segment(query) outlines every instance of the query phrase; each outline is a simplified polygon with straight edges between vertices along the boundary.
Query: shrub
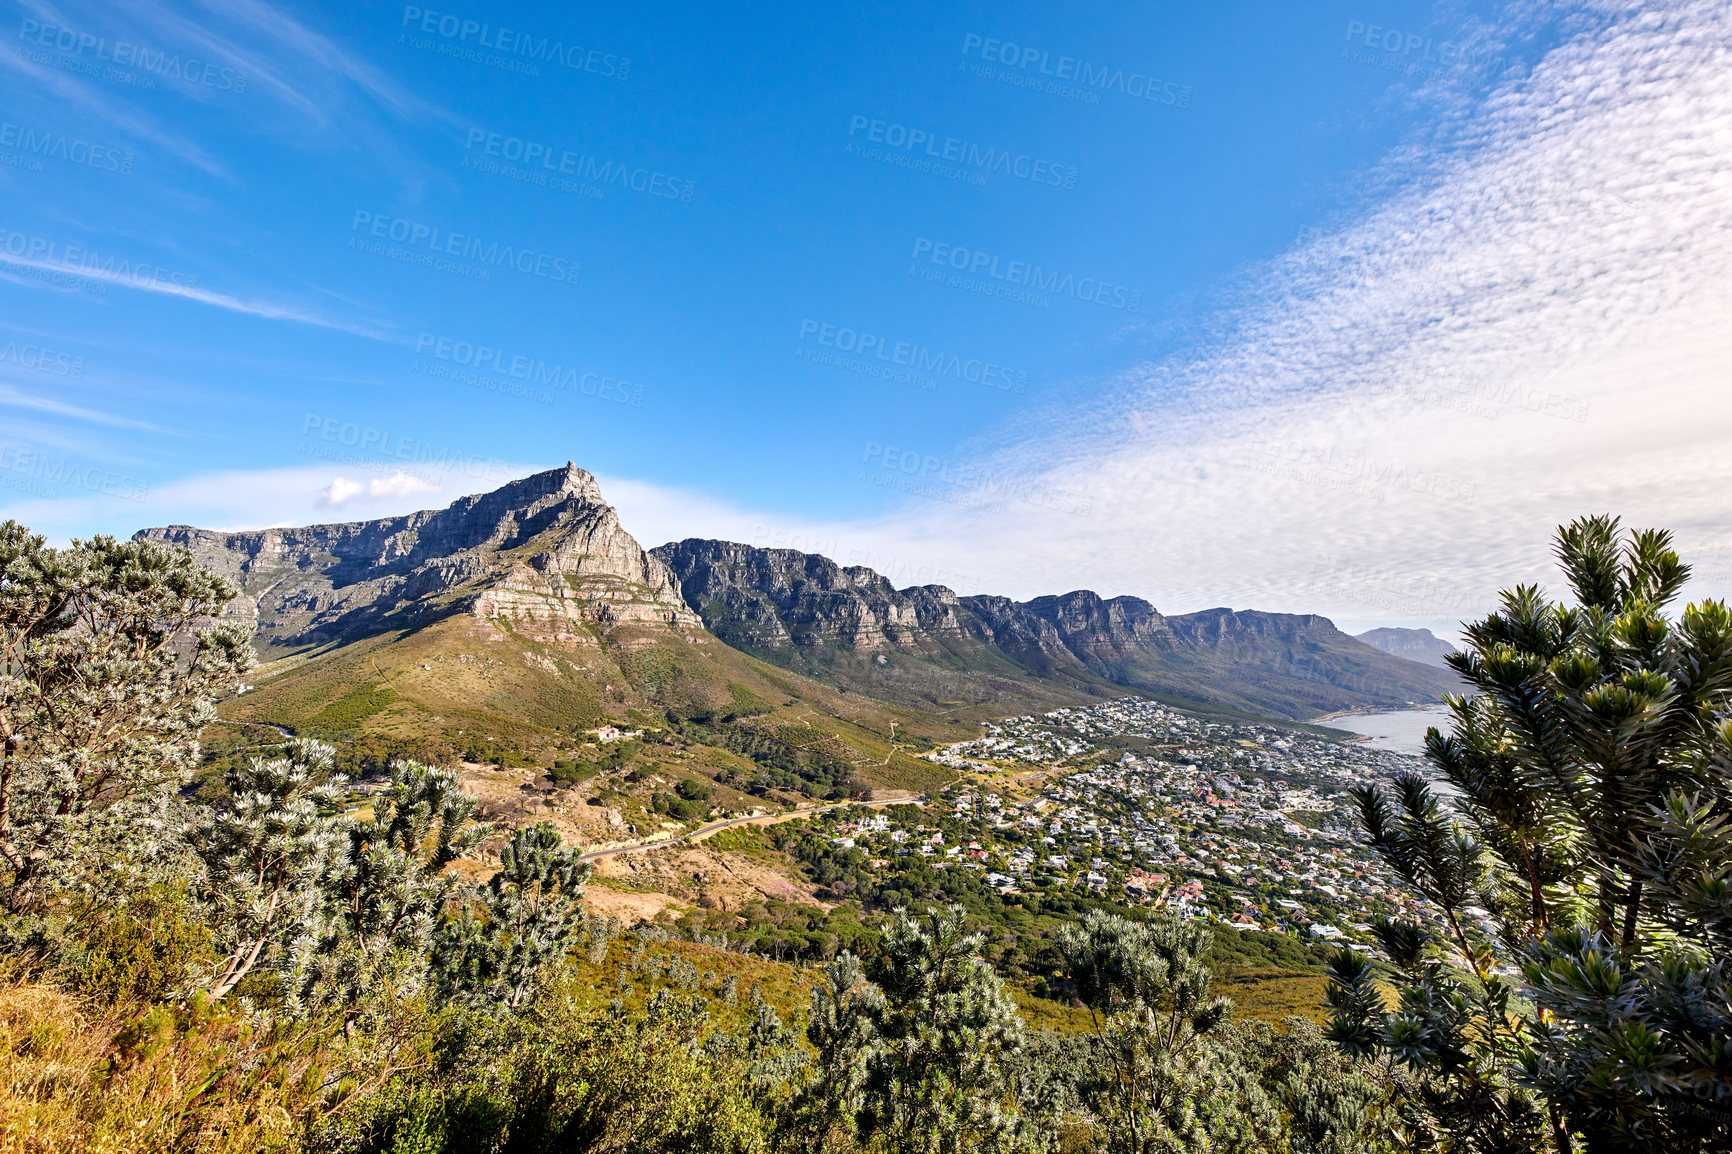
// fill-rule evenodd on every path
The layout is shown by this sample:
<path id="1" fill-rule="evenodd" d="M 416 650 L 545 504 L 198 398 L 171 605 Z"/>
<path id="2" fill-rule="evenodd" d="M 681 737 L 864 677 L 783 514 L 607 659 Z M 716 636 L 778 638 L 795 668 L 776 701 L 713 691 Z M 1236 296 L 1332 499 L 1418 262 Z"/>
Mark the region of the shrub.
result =
<path id="1" fill-rule="evenodd" d="M 80 994 L 101 1007 L 129 1002 L 156 1002 L 169 996 L 186 983 L 199 963 L 215 963 L 214 942 L 209 927 L 190 917 L 184 894 L 156 893 L 103 918 L 93 910 L 81 911 L 77 919 L 84 925 L 82 953 L 73 967 L 72 984 Z"/>
<path id="2" fill-rule="evenodd" d="M 399 1081 L 322 1136 L 327 1147 L 361 1154 L 400 1154 L 405 1151 L 579 1150 L 700 1151 L 735 1154 L 770 1150 L 771 1120 L 755 1102 L 745 1063 L 729 1054 L 711 1054 L 700 1043 L 708 1023 L 701 996 L 678 1000 L 662 991 L 640 1016 L 579 1011 L 565 998 L 547 998 L 531 1013 L 510 1020 L 494 1030 L 478 1030 L 448 1051 L 436 1070 Z"/>
<path id="3" fill-rule="evenodd" d="M 568 785 L 579 784 L 596 776 L 600 768 L 592 763 L 569 760 L 557 760 L 547 774 L 556 783 Z"/>
<path id="4" fill-rule="evenodd" d="M 670 794 L 660 793 L 655 796 L 653 804 L 656 812 L 665 814 L 679 821 L 696 821 L 701 819 L 707 814 L 709 807 L 707 802 L 683 799 Z"/>
<path id="5" fill-rule="evenodd" d="M 675 792 L 682 798 L 689 801 L 708 801 L 715 793 L 714 787 L 692 780 L 682 780 L 675 785 Z"/>

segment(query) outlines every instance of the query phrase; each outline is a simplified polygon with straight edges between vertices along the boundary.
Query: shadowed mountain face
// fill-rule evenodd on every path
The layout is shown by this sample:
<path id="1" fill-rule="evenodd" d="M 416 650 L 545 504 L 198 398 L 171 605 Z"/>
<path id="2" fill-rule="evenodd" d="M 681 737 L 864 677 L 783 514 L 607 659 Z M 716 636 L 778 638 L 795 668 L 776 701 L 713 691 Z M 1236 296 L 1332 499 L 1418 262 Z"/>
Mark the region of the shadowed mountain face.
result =
<path id="1" fill-rule="evenodd" d="M 228 612 L 255 622 L 255 645 L 267 659 L 468 612 L 482 618 L 508 616 L 540 632 L 589 639 L 584 624 L 654 623 L 695 628 L 700 624 L 684 604 L 667 570 L 624 531 L 590 473 L 569 465 L 509 483 L 489 493 L 461 498 L 445 509 L 371 521 L 230 533 L 176 526 L 143 530 L 136 536 L 186 546 L 209 568 L 229 576 L 243 590 Z"/>
<path id="2" fill-rule="evenodd" d="M 1456 647 L 1432 634 L 1428 629 L 1378 628 L 1355 636 L 1359 640 L 1385 652 L 1419 662 L 1447 669 L 1442 658 L 1456 651 Z"/>
<path id="3" fill-rule="evenodd" d="M 1456 683 L 1453 674 L 1363 645 L 1320 617 L 1216 609 L 1169 618 L 1134 596 L 1105 599 L 1085 590 L 1021 602 L 994 596 L 961 597 L 939 585 L 898 590 L 870 568 L 843 568 L 823 556 L 694 538 L 647 552 L 624 530 L 590 474 L 569 464 L 435 510 L 371 521 L 228 534 L 181 526 L 143 530 L 138 536 L 183 545 L 243 590 L 227 612 L 254 624 L 256 648 L 269 660 L 463 620 L 577 657 L 566 665 L 601 699 L 630 682 L 646 701 L 727 698 L 725 679 L 684 669 L 715 645 L 703 630 L 752 657 L 879 702 L 950 716 L 1019 713 L 1138 692 L 1186 706 L 1289 718 L 1434 701 Z M 643 647 L 669 645 L 663 659 L 625 659 Z"/>
<path id="4" fill-rule="evenodd" d="M 994 596 L 960 597 L 940 585 L 897 590 L 870 568 L 844 568 L 821 556 L 692 538 L 651 551 L 672 571 L 687 602 L 717 637 L 766 661 L 855 691 L 906 704 L 943 705 L 1011 700 L 1041 688 L 1059 696 L 1144 693 L 1183 705 L 1295 718 L 1352 708 L 1393 708 L 1436 700 L 1457 685 L 1453 674 L 1380 651 L 1343 633 L 1324 617 L 1215 609 L 1169 618 L 1134 596 L 1105 599 L 1085 590 L 1021 602 Z"/>

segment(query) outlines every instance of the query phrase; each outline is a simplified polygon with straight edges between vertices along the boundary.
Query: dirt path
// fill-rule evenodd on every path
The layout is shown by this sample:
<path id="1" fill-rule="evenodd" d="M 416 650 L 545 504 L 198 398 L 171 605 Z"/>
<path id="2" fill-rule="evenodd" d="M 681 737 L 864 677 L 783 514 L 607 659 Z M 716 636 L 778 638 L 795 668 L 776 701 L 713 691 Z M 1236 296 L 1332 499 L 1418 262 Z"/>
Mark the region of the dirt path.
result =
<path id="1" fill-rule="evenodd" d="M 639 852 L 686 843 L 697 843 L 719 831 L 736 826 L 750 824 L 770 825 L 857 805 L 877 807 L 910 802 L 920 795 L 909 793 L 907 795 L 864 802 L 851 801 L 798 809 L 784 813 L 727 819 L 711 823 L 679 836 L 652 840 L 585 853 L 579 860 L 591 861 L 623 854 Z"/>

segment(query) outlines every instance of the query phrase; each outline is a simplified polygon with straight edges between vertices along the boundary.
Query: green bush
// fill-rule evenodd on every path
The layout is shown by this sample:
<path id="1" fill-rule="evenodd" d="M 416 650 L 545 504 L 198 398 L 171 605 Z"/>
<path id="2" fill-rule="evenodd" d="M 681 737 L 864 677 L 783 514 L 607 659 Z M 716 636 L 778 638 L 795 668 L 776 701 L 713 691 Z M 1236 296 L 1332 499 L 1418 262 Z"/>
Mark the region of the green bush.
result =
<path id="1" fill-rule="evenodd" d="M 730 721 L 738 718 L 755 716 L 771 712 L 775 708 L 772 703 L 742 684 L 730 683 L 728 687 L 732 699 L 722 711 L 723 721 Z"/>
<path id="2" fill-rule="evenodd" d="M 353 778 L 386 772 L 392 763 L 399 761 L 414 761 L 431 765 L 448 766 L 457 759 L 457 750 L 447 742 L 435 736 L 423 736 L 406 739 L 374 734 L 364 734 L 339 745 L 334 764 L 336 771 Z"/>
<path id="3" fill-rule="evenodd" d="M 307 719 L 297 728 L 297 732 L 332 735 L 354 732 L 369 718 L 385 710 L 397 697 L 396 691 L 386 686 L 363 686 L 354 688 Z"/>
<path id="4" fill-rule="evenodd" d="M 559 784 L 574 785 L 589 780 L 597 775 L 600 767 L 592 763 L 569 760 L 556 760 L 552 768 L 547 771 L 550 778 Z"/>
<path id="5" fill-rule="evenodd" d="M 72 983 L 77 992 L 97 1005 L 110 1006 L 128 1002 L 155 1002 L 167 998 L 186 982 L 197 965 L 215 962 L 214 944 L 208 927 L 192 917 L 183 894 L 158 892 L 105 916 L 96 910 L 82 911 L 82 948 L 72 968 Z"/>
<path id="6" fill-rule="evenodd" d="M 653 800 L 654 810 L 680 821 L 698 821 L 707 814 L 709 807 L 708 802 L 685 799 L 664 793 L 657 793 Z"/>
<path id="7" fill-rule="evenodd" d="M 715 792 L 714 787 L 692 780 L 680 780 L 675 787 L 675 791 L 682 798 L 688 801 L 708 801 L 713 797 Z"/>
<path id="8" fill-rule="evenodd" d="M 400 1078 L 321 1135 L 322 1148 L 362 1154 L 562 1150 L 581 1151 L 628 1150 L 729 1154 L 769 1150 L 772 1126 L 741 1054 L 712 1054 L 700 1042 L 709 1028 L 702 997 L 678 999 L 664 995 L 651 1003 L 642 1018 L 578 1010 L 566 999 L 551 1000 L 503 1025 L 461 1025 L 447 1041 L 436 1069 Z"/>

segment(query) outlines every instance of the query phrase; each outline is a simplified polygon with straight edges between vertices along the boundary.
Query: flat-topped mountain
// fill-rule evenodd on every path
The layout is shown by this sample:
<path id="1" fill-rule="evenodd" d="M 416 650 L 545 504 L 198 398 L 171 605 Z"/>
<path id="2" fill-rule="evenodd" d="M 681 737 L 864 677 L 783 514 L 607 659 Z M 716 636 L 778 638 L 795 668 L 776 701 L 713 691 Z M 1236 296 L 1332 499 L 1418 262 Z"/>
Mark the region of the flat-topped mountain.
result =
<path id="1" fill-rule="evenodd" d="M 683 601 L 666 568 L 625 532 L 591 474 L 570 464 L 512 482 L 488 493 L 460 498 L 445 509 L 369 521 L 227 533 L 181 526 L 143 530 L 136 536 L 186 546 L 209 568 L 231 577 L 243 590 L 230 612 L 254 619 L 256 647 L 268 658 L 417 625 L 462 611 L 482 618 L 508 616 L 542 632 L 589 640 L 583 624 L 657 623 L 697 629 L 699 622 Z"/>
<path id="2" fill-rule="evenodd" d="M 951 724 L 1139 692 L 1182 706 L 1299 719 L 1335 711 L 1433 702 L 1456 684 L 1453 673 L 1381 651 L 1341 633 L 1324 617 L 1218 609 L 1168 617 L 1139 597 L 1104 598 L 1085 590 L 1019 602 L 999 596 L 961 596 L 939 585 L 896 589 L 878 573 L 811 554 L 694 538 L 647 551 L 625 530 L 591 474 L 569 463 L 436 510 L 359 522 L 224 533 L 181 526 L 143 530 L 138 536 L 183 545 L 242 589 L 229 613 L 252 621 L 260 656 L 312 658 L 317 669 L 282 662 L 235 711 L 293 727 L 297 716 L 347 718 L 363 705 L 404 733 L 433 723 L 468 740 L 483 716 L 553 729 L 617 708 L 704 714 L 750 700 L 798 701 L 818 691 Z M 507 685 L 481 652 L 511 653 L 520 670 Z M 447 685 L 436 674 L 451 664 L 494 672 Z M 784 670 L 803 677 L 772 689 Z M 348 705 L 355 682 L 372 687 Z"/>
<path id="3" fill-rule="evenodd" d="M 843 567 L 819 555 L 690 538 L 651 550 L 672 571 L 686 600 L 718 638 L 768 662 L 886 700 L 934 705 L 987 702 L 1035 680 L 1059 691 L 1092 694 L 1143 692 L 1180 704 L 1297 718 L 1348 708 L 1389 707 L 1433 701 L 1456 686 L 1454 674 L 1391 655 L 1343 634 L 1326 617 L 1214 609 L 1168 618 L 1145 600 L 1079 591 L 1020 602 L 997 596 L 960 596 L 939 585 L 897 590 L 867 567 Z"/>

